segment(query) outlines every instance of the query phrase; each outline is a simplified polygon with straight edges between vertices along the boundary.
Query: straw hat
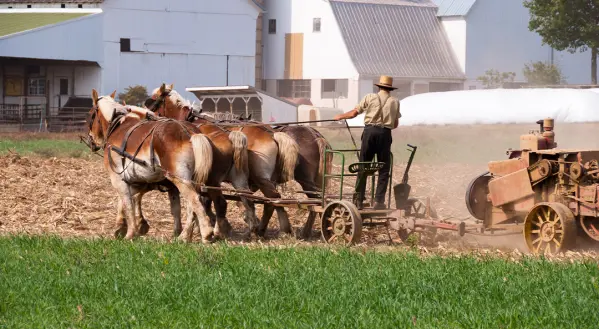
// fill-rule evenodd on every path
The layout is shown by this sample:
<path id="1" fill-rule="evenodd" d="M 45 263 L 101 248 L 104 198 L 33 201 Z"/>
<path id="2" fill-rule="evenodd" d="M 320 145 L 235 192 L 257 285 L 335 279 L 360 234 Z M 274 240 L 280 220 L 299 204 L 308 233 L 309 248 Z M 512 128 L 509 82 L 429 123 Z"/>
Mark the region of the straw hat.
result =
<path id="1" fill-rule="evenodd" d="M 380 87 L 387 88 L 393 90 L 398 89 L 395 87 L 393 87 L 393 78 L 389 76 L 381 75 L 378 83 L 373 84 Z"/>

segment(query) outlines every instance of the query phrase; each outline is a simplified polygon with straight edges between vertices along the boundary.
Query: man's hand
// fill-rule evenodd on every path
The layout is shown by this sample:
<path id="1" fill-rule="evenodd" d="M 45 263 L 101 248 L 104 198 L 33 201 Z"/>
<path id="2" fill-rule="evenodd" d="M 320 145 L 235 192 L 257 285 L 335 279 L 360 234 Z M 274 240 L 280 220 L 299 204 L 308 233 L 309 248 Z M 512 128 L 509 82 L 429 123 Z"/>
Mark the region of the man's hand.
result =
<path id="1" fill-rule="evenodd" d="M 358 110 L 356 109 L 354 109 L 350 111 L 339 115 L 337 115 L 332 119 L 339 121 L 339 120 L 355 118 L 358 114 Z"/>

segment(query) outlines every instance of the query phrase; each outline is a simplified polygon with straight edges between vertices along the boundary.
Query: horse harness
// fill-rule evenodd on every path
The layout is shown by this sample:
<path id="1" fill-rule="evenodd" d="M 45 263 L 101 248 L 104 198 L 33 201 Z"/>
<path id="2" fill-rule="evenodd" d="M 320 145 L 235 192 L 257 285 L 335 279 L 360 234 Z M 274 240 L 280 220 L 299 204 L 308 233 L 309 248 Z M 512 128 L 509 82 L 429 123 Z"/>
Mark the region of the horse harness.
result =
<path id="1" fill-rule="evenodd" d="M 112 171 L 119 175 L 123 174 L 128 168 L 131 163 L 136 163 L 147 167 L 151 166 L 152 170 L 156 170 L 156 159 L 154 147 L 154 136 L 158 128 L 162 127 L 169 122 L 177 122 L 183 129 L 189 138 L 192 134 L 187 127 L 177 120 L 166 118 L 158 118 L 147 116 L 145 120 L 141 120 L 127 130 L 121 142 L 121 146 L 120 148 L 107 142 L 112 133 L 122 124 L 120 118 L 127 113 L 115 111 L 109 127 L 103 148 L 108 147 L 108 159 Z M 151 122 L 157 122 L 160 123 L 151 128 L 144 136 L 133 154 L 126 151 L 128 142 L 133 132 L 144 125 L 145 125 Z M 150 165 L 144 160 L 136 158 L 139 152 L 140 152 L 143 145 L 148 138 L 150 138 L 150 142 L 149 146 L 150 152 Z M 115 169 L 110 151 L 113 151 L 118 154 L 121 158 L 122 171 L 118 172 Z M 132 161 L 126 166 L 126 158 Z"/>

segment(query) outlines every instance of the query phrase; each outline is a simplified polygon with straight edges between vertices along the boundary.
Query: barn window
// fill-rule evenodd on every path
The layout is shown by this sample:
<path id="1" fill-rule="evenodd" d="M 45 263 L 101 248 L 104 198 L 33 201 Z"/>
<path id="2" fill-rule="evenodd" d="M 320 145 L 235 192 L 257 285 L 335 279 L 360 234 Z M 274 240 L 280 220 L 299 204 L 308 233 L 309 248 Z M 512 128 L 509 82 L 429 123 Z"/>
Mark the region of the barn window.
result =
<path id="1" fill-rule="evenodd" d="M 83 5 L 82 4 L 78 4 L 78 8 L 83 8 Z"/>
<path id="2" fill-rule="evenodd" d="M 45 95 L 46 83 L 46 82 L 45 78 L 31 78 L 29 79 L 28 90 L 28 95 L 33 96 L 41 96 Z"/>
<path id="3" fill-rule="evenodd" d="M 27 5 L 27 8 L 32 8 L 32 5 Z"/>
<path id="4" fill-rule="evenodd" d="M 311 80 L 295 80 L 287 79 L 285 80 L 277 80 L 277 94 L 279 97 L 296 98 L 311 98 Z"/>
<path id="5" fill-rule="evenodd" d="M 66 8 L 66 5 L 65 4 L 61 4 L 61 8 Z"/>
<path id="6" fill-rule="evenodd" d="M 129 38 L 121 38 L 120 41 L 120 51 L 123 52 L 130 52 L 131 50 L 131 43 Z"/>
<path id="7" fill-rule="evenodd" d="M 269 34 L 276 34 L 276 19 L 269 19 Z"/>
<path id="8" fill-rule="evenodd" d="M 313 32 L 320 32 L 321 30 L 321 19 L 319 18 L 314 18 L 313 21 Z"/>
<path id="9" fill-rule="evenodd" d="M 64 78 L 61 78 L 60 81 L 60 95 L 68 95 L 68 79 Z"/>
<path id="10" fill-rule="evenodd" d="M 322 79 L 321 90 L 322 95 L 321 98 L 325 99 L 329 99 L 342 97 L 343 98 L 347 98 L 348 94 L 348 79 Z"/>

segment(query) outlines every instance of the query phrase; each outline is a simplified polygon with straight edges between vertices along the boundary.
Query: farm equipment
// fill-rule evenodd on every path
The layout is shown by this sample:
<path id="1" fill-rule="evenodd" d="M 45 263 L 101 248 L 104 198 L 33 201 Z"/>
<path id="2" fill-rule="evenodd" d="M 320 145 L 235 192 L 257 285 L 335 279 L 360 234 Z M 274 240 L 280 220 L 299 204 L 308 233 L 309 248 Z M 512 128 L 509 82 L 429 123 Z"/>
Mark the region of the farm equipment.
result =
<path id="1" fill-rule="evenodd" d="M 599 205 L 597 196 L 599 188 L 599 150 L 561 150 L 556 148 L 553 118 L 537 121 L 541 129 L 520 137 L 520 150 L 507 150 L 508 160 L 488 162 L 488 172 L 477 177 L 469 184 L 466 194 L 466 204 L 471 215 L 481 222 L 481 232 L 488 230 L 513 230 L 522 232 L 528 248 L 534 253 L 558 253 L 576 246 L 577 234 L 581 233 L 599 242 Z"/>
<path id="2" fill-rule="evenodd" d="M 409 171 L 418 147 L 408 144 L 410 155 L 401 183 L 394 186 L 389 184 L 388 209 L 375 209 L 371 206 L 374 202 L 375 180 L 378 171 L 383 165 L 379 162 L 358 162 L 345 166 L 345 153 L 352 153 L 358 150 L 326 150 L 325 155 L 340 156 L 341 173 L 323 175 L 322 192 L 319 198 L 303 199 L 274 199 L 250 197 L 258 203 L 266 203 L 309 210 L 312 220 L 320 214 L 321 234 L 326 243 L 340 242 L 348 246 L 357 243 L 361 238 L 363 226 L 384 225 L 397 231 L 403 241 L 416 232 L 431 232 L 435 234 L 438 229 L 457 232 L 461 236 L 467 234 L 497 236 L 516 234 L 522 234 L 530 251 L 534 253 L 557 253 L 575 247 L 578 234 L 599 241 L 599 150 L 560 150 L 556 148 L 553 118 L 537 121 L 540 129 L 521 136 L 519 150 L 507 150 L 508 159 L 488 162 L 488 171 L 474 178 L 467 187 L 465 201 L 469 212 L 475 220 L 471 223 L 450 221 L 438 218 L 428 198 L 424 200 L 410 196 L 411 189 L 408 183 Z M 370 201 L 365 201 L 363 209 L 357 201 L 358 185 L 365 179 L 370 181 Z M 331 195 L 326 195 L 325 182 L 332 178 L 340 180 L 339 192 Z M 344 181 L 349 177 L 356 177 L 354 193 L 343 193 Z M 392 208 L 391 194 L 396 201 Z M 234 199 L 235 195 L 227 195 L 227 199 Z M 391 169 L 393 166 L 393 155 L 391 155 Z M 392 168 L 389 177 L 392 182 Z"/>

